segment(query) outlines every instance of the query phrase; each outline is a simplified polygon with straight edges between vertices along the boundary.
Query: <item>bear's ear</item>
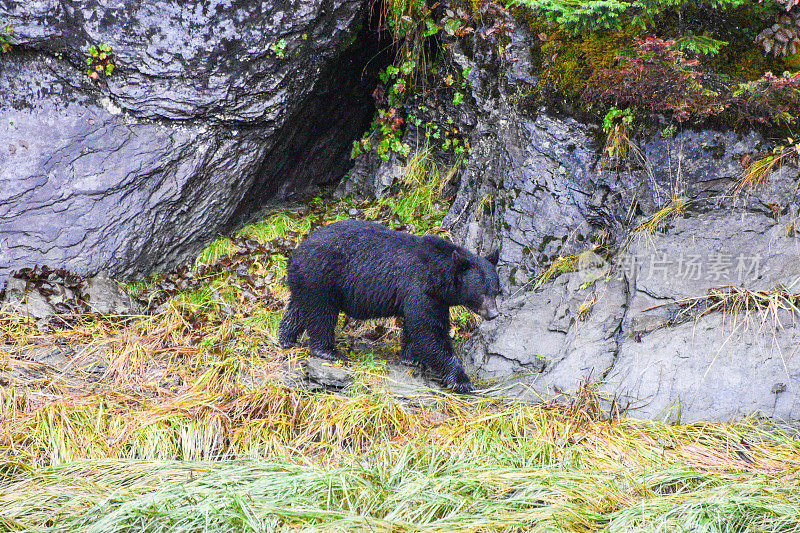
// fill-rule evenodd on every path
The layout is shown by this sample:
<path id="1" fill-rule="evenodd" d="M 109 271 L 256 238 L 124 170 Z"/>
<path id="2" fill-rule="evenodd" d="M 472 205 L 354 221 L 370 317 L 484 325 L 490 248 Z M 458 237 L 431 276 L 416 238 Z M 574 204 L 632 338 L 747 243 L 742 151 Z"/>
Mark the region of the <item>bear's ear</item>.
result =
<path id="1" fill-rule="evenodd" d="M 471 266 L 471 262 L 469 257 L 457 249 L 452 252 L 452 261 L 455 274 L 459 274 L 467 270 Z"/>
<path id="2" fill-rule="evenodd" d="M 496 250 L 485 256 L 485 259 L 495 266 L 498 264 L 499 258 L 499 250 Z"/>

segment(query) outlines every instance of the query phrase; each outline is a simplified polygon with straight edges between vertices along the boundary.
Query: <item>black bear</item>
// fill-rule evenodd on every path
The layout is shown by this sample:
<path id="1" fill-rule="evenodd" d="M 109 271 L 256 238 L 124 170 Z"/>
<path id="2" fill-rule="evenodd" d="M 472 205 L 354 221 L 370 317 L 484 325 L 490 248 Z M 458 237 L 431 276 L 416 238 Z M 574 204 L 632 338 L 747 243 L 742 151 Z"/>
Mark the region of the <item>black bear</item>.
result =
<path id="1" fill-rule="evenodd" d="M 496 268 L 498 251 L 482 258 L 437 236 L 419 236 L 392 230 L 373 222 L 346 220 L 325 226 L 310 234 L 292 253 L 287 269 L 287 283 L 291 293 L 289 304 L 279 326 L 279 343 L 284 348 L 292 347 L 303 330 L 308 332 L 311 354 L 331 360 L 345 359 L 334 346 L 334 330 L 340 310 L 357 319 L 395 316 L 403 318 L 401 360 L 429 367 L 440 375 L 445 386 L 457 392 L 469 392 L 474 388 L 455 354 L 449 336 L 450 324 L 449 307 L 461 304 L 489 320 L 497 317 L 496 297 L 501 292 Z"/>

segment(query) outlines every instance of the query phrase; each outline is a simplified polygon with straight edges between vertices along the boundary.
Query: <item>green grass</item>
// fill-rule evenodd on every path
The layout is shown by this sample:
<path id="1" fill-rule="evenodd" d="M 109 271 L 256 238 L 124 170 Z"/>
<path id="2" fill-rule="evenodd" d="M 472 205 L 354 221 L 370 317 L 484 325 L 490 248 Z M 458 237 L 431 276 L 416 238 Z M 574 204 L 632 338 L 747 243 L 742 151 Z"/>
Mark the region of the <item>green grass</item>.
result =
<path id="1" fill-rule="evenodd" d="M 0 522 L 9 530 L 30 530 L 108 532 L 139 531 L 277 531 L 301 529 L 335 531 L 711 531 L 795 531 L 800 525 L 800 487 L 796 471 L 789 475 L 730 472 L 710 472 L 673 465 L 667 462 L 612 469 L 580 464 L 580 452 L 563 458 L 544 453 L 496 448 L 481 450 L 476 447 L 408 444 L 394 446 L 386 439 L 362 454 L 302 456 L 279 455 L 266 459 L 219 462 L 130 461 L 111 460 L 73 463 L 34 470 L 8 462 L 0 479 Z"/>
<path id="2" fill-rule="evenodd" d="M 201 265 L 209 265 L 214 263 L 223 257 L 234 253 L 237 249 L 234 243 L 227 237 L 218 237 L 198 256 L 195 262 L 195 268 Z"/>
<path id="3" fill-rule="evenodd" d="M 310 393 L 277 386 L 247 387 L 243 379 L 254 360 L 231 356 L 216 360 L 190 389 L 167 399 L 136 400 L 123 394 L 82 395 L 41 406 L 31 397 L 5 401 L 0 428 L 6 461 L 0 464 L 0 523 L 5 530 L 52 531 L 279 531 L 291 529 L 363 531 L 529 531 L 793 531 L 800 527 L 800 442 L 789 434 L 749 423 L 676 426 L 628 419 L 603 420 L 589 394 L 579 403 L 557 407 L 446 395 L 428 396 L 410 404 L 394 398 L 374 383 L 349 394 Z M 366 357 L 356 363 L 367 376 L 381 368 Z"/>

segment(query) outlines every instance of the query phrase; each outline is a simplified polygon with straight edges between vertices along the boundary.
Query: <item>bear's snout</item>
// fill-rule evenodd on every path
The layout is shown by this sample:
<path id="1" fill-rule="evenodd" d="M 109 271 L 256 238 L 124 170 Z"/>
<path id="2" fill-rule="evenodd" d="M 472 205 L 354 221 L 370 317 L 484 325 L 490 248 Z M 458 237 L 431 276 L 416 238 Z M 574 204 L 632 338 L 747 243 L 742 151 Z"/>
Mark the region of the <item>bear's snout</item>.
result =
<path id="1" fill-rule="evenodd" d="M 484 296 L 479 312 L 480 316 L 487 320 L 491 320 L 500 315 L 497 309 L 496 301 L 495 297 L 489 296 Z"/>

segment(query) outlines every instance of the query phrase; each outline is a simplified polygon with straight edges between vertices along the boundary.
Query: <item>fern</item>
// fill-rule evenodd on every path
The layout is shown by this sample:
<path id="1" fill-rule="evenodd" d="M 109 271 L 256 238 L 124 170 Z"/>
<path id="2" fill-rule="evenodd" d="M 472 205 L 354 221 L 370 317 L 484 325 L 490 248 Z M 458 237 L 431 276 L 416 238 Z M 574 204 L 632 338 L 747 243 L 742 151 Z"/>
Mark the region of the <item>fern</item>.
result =
<path id="1" fill-rule="evenodd" d="M 521 5 L 546 16 L 552 21 L 571 29 L 576 33 L 585 33 L 610 28 L 619 28 L 623 22 L 633 22 L 645 27 L 652 26 L 654 20 L 666 12 L 691 8 L 706 7 L 718 10 L 730 9 L 745 5 L 752 5 L 753 0 L 590 0 L 586 1 L 572 0 L 506 0 L 506 4 L 510 7 Z M 714 43 L 705 43 L 706 47 L 711 46 L 713 51 Z M 699 42 L 696 46 L 704 46 Z"/>
<path id="2" fill-rule="evenodd" d="M 677 39 L 676 46 L 683 51 L 688 50 L 697 54 L 701 54 L 711 56 L 718 54 L 721 48 L 729 44 L 725 41 L 714 39 L 707 32 L 701 35 L 688 35 Z"/>

